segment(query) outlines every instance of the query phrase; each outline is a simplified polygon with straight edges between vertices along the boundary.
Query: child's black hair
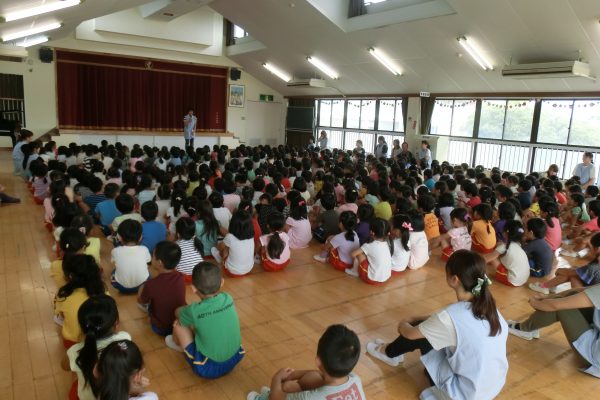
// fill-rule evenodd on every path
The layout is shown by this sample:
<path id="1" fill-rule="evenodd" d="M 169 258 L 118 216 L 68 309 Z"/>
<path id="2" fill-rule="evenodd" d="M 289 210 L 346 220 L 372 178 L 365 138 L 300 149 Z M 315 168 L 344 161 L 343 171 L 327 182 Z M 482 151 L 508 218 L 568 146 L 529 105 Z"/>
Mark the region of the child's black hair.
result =
<path id="1" fill-rule="evenodd" d="M 514 206 L 512 202 L 507 201 L 500 203 L 498 206 L 498 218 L 501 220 L 506 220 L 506 221 L 515 219 L 516 211 Z"/>
<path id="2" fill-rule="evenodd" d="M 489 222 L 490 224 L 493 217 L 493 210 L 491 206 L 489 204 L 485 203 L 481 203 L 479 204 L 473 208 L 473 214 L 477 213 L 481 219 L 487 222 L 488 223 L 487 228 L 487 230 L 488 234 L 491 233 Z"/>
<path id="3" fill-rule="evenodd" d="M 410 217 L 408 215 L 400 214 L 393 217 L 392 221 L 393 229 L 400 231 L 400 237 L 399 237 L 401 244 L 405 251 L 407 251 L 410 249 L 409 246 L 410 230 L 412 229 Z"/>
<path id="4" fill-rule="evenodd" d="M 109 183 L 105 185 L 104 190 L 104 194 L 107 199 L 114 199 L 119 192 L 119 187 L 117 184 L 113 183 Z"/>
<path id="5" fill-rule="evenodd" d="M 156 244 L 154 251 L 154 257 L 162 262 L 164 268 L 168 270 L 172 270 L 179 264 L 181 257 L 181 250 L 179 246 L 174 242 L 164 240 Z"/>
<path id="6" fill-rule="evenodd" d="M 525 232 L 521 222 L 516 220 L 510 220 L 512 221 L 507 221 L 504 227 L 504 233 L 507 240 L 506 249 L 504 253 L 505 255 L 508 251 L 511 243 L 515 242 L 521 244 Z"/>
<path id="7" fill-rule="evenodd" d="M 133 197 L 130 195 L 125 193 L 121 193 L 116 197 L 115 201 L 115 205 L 117 209 L 118 210 L 123 214 L 127 214 L 131 213 L 134 209 L 135 202 Z"/>
<path id="8" fill-rule="evenodd" d="M 142 204 L 141 209 L 141 214 L 144 220 L 147 222 L 156 220 L 159 211 L 158 206 L 156 202 L 151 200 L 152 201 L 147 201 Z"/>
<path id="9" fill-rule="evenodd" d="M 545 220 L 547 224 L 550 228 L 554 228 L 554 223 L 553 218 L 559 218 L 559 210 L 558 206 L 554 200 L 550 199 L 545 199 L 539 202 L 540 210 L 547 214 Z"/>
<path id="10" fill-rule="evenodd" d="M 454 205 L 454 198 L 452 194 L 448 192 L 444 192 L 439 196 L 438 207 L 442 208 L 445 207 L 453 207 Z"/>
<path id="11" fill-rule="evenodd" d="M 317 355 L 326 373 L 332 377 L 341 378 L 350 374 L 356 365 L 359 359 L 361 351 L 361 347 L 359 337 L 354 332 L 343 325 L 333 325 L 328 327 L 319 340 L 317 348 Z"/>
<path id="12" fill-rule="evenodd" d="M 340 214 L 339 221 L 345 229 L 345 239 L 349 241 L 354 241 L 355 237 L 355 229 L 357 225 L 357 218 L 356 214 L 351 211 L 345 211 Z"/>
<path id="13" fill-rule="evenodd" d="M 270 258 L 274 259 L 278 259 L 285 248 L 286 244 L 280 237 L 279 233 L 283 228 L 285 224 L 285 219 L 283 214 L 279 212 L 275 212 L 271 214 L 267 223 L 269 229 L 272 233 L 270 237 L 269 242 L 267 246 L 267 252 Z"/>
<path id="14" fill-rule="evenodd" d="M 97 341 L 104 339 L 113 335 L 115 326 L 118 321 L 119 317 L 117 305 L 114 299 L 110 296 L 106 294 L 99 294 L 89 298 L 81 304 L 77 313 L 78 320 L 81 330 L 85 337 L 83 346 L 79 351 L 78 355 L 75 361 L 82 373 L 85 385 L 89 385 L 94 393 L 97 391 L 96 380 L 93 373 L 94 367 L 97 363 L 98 355 Z"/>
<path id="15" fill-rule="evenodd" d="M 194 239 L 194 246 L 199 253 L 203 255 L 203 246 L 201 241 L 196 235 L 196 227 L 195 223 L 191 218 L 187 217 L 182 217 L 177 220 L 175 226 L 177 235 L 184 240 L 189 240 Z"/>
<path id="16" fill-rule="evenodd" d="M 371 204 L 365 203 L 359 205 L 357 211 L 357 215 L 360 222 L 370 222 L 374 215 L 374 208 Z"/>
<path id="17" fill-rule="evenodd" d="M 248 211 L 239 210 L 234 212 L 230 221 L 229 226 L 229 232 L 239 240 L 245 240 L 254 238 L 254 229 L 251 215 Z"/>
<path id="18" fill-rule="evenodd" d="M 413 229 L 413 232 L 420 232 L 424 231 L 425 227 L 424 219 L 423 215 L 420 211 L 416 210 L 413 209 L 408 212 L 408 216 L 409 216 L 411 221 L 411 225 Z"/>
<path id="19" fill-rule="evenodd" d="M 57 295 L 57 301 L 62 301 L 73 293 L 74 289 L 83 288 L 86 290 L 88 296 L 103 294 L 106 288 L 102 279 L 100 269 L 93 257 L 89 255 L 81 254 L 76 254 L 63 261 L 62 265 L 64 274 L 67 279 L 67 283 L 58 290 Z"/>
<path id="20" fill-rule="evenodd" d="M 592 200 L 588 205 L 588 212 L 592 214 L 594 218 L 597 218 L 597 224 L 599 228 L 600 226 L 600 200 Z"/>
<path id="21" fill-rule="evenodd" d="M 532 232 L 535 238 L 538 239 L 544 239 L 547 231 L 547 226 L 543 219 L 539 218 L 532 218 L 527 221 L 527 229 Z"/>
<path id="22" fill-rule="evenodd" d="M 85 234 L 78 229 L 69 227 L 63 230 L 60 235 L 59 244 L 61 250 L 63 255 L 63 262 L 86 247 L 88 243 Z"/>
<path id="23" fill-rule="evenodd" d="M 389 222 L 381 218 L 373 218 L 370 223 L 370 230 L 373 234 L 373 237 L 368 238 L 367 242 L 371 242 L 376 239 L 385 239 L 389 246 L 390 250 L 390 254 L 393 254 L 394 250 L 394 245 L 392 240 L 389 235 L 390 231 L 390 227 Z"/>
<path id="24" fill-rule="evenodd" d="M 301 197 L 297 191 L 289 191 L 288 195 L 290 210 L 290 215 L 293 219 L 298 220 L 307 219 L 307 209 L 305 200 Z M 298 194 L 297 196 L 293 194 Z"/>
<path id="25" fill-rule="evenodd" d="M 435 199 L 430 195 L 422 195 L 418 197 L 417 203 L 418 207 L 425 213 L 431 213 L 435 207 Z"/>
<path id="26" fill-rule="evenodd" d="M 138 221 L 131 219 L 126 219 L 120 223 L 118 227 L 117 232 L 121 239 L 124 244 L 131 243 L 137 244 L 140 240 L 142 236 L 142 224 Z"/>
<path id="27" fill-rule="evenodd" d="M 335 208 L 336 202 L 336 198 L 334 194 L 330 193 L 324 193 L 320 199 L 321 203 L 321 204 L 325 210 L 332 210 Z"/>
<path id="28" fill-rule="evenodd" d="M 99 358 L 97 369 L 99 375 L 96 393 L 98 400 L 126 400 L 130 398 L 131 387 L 131 377 L 143 368 L 143 358 L 141 352 L 136 344 L 129 340 L 119 340 L 111 343 L 103 350 Z"/>
<path id="29" fill-rule="evenodd" d="M 221 269 L 216 264 L 206 261 L 202 261 L 195 266 L 192 273 L 192 282 L 195 288 L 203 295 L 214 295 L 221 289 L 222 277 Z"/>
<path id="30" fill-rule="evenodd" d="M 471 232 L 472 224 L 472 220 L 466 208 L 456 208 L 451 211 L 450 216 L 451 220 L 455 219 L 464 222 L 469 232 Z"/>

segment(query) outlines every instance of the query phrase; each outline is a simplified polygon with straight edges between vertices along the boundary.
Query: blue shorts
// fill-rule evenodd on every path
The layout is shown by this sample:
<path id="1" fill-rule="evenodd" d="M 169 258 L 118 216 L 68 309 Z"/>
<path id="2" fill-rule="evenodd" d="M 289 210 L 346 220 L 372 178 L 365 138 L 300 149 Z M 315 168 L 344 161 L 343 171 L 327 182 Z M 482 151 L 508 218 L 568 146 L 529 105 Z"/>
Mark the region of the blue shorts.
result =
<path id="1" fill-rule="evenodd" d="M 196 344 L 192 341 L 184 350 L 184 356 L 194 372 L 199 376 L 208 379 L 215 379 L 225 375 L 232 371 L 245 355 L 245 352 L 241 346 L 239 351 L 230 358 L 230 359 L 223 362 L 218 362 L 211 360 L 196 349 Z"/>
<path id="2" fill-rule="evenodd" d="M 165 329 L 160 328 L 151 323 L 151 328 L 153 332 L 161 336 L 165 337 L 172 334 L 172 327 Z"/>
<path id="3" fill-rule="evenodd" d="M 120 293 L 125 294 L 133 294 L 138 292 L 140 285 L 136 287 L 132 288 L 128 288 L 123 286 L 115 280 L 115 270 L 113 270 L 111 274 L 111 283 L 113 287 L 117 289 Z"/>
<path id="4" fill-rule="evenodd" d="M 580 279 L 584 282 L 586 286 L 594 285 L 600 283 L 600 265 L 596 262 L 592 262 L 584 266 L 580 267 L 575 270 Z"/>
<path id="5" fill-rule="evenodd" d="M 537 267 L 534 261 L 535 260 L 529 259 L 530 276 L 535 277 L 543 277 L 546 275 L 544 270 L 540 268 Z"/>

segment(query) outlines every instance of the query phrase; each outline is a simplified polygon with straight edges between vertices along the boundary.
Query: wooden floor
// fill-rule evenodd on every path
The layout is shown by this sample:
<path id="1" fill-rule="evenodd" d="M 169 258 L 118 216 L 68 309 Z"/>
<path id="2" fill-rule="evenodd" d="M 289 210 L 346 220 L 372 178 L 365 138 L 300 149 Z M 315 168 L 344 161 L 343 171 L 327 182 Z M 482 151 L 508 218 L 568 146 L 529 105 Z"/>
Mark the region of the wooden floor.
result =
<path id="1" fill-rule="evenodd" d="M 317 340 L 328 325 L 341 322 L 356 331 L 364 344 L 377 337 L 395 339 L 396 325 L 400 317 L 432 312 L 455 300 L 445 282 L 443 266 L 438 256 L 421 270 L 405 273 L 382 288 L 372 287 L 312 260 L 316 245 L 309 249 L 293 252 L 292 263 L 285 272 L 268 274 L 258 268 L 247 278 L 226 280 L 224 289 L 233 295 L 242 324 L 242 337 L 247 356 L 230 375 L 214 381 L 207 381 L 193 375 L 181 355 L 166 348 L 161 338 L 151 332 L 145 316 L 136 306 L 134 297 L 117 294 L 110 288 L 119 306 L 122 329 L 128 331 L 143 351 L 151 388 L 163 399 L 244 399 L 247 392 L 269 384 L 271 375 L 279 368 L 288 366 L 299 369 L 313 368 Z M 7 193 L 22 197 L 22 204 L 0 206 L 0 399 L 66 399 L 73 375 L 60 369 L 60 360 L 64 352 L 57 327 L 52 320 L 52 301 L 56 289 L 47 272 L 53 259 L 51 235 L 42 226 L 42 207 L 34 204 L 24 184 L 11 174 L 12 168 L 9 152 L 0 151 L 0 183 L 7 187 Z M 600 381 L 577 371 L 577 362 L 558 325 L 542 330 L 542 339 L 530 342 L 509 336 L 508 353 L 510 366 L 508 379 L 500 399 L 592 399 L 600 390 Z M 417 354 L 409 354 L 404 366 L 391 368 L 363 354 L 355 371 L 361 377 L 368 399 L 416 399 L 426 383 Z M 531 311 L 526 299 L 533 293 L 524 288 L 509 288 L 496 284 L 491 287 L 505 318 L 520 319 Z M 110 243 L 103 240 L 102 258 L 105 271 L 109 271 Z M 196 300 L 188 288 L 188 302 Z"/>

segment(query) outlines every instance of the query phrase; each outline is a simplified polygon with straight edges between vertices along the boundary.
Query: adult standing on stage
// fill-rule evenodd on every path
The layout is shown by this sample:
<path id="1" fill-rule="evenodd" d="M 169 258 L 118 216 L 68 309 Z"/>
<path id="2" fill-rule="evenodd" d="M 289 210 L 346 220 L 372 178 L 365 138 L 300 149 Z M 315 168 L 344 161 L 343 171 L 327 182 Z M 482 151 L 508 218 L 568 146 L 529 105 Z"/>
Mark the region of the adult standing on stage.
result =
<path id="1" fill-rule="evenodd" d="M 189 109 L 183 120 L 184 124 L 184 131 L 185 147 L 186 149 L 190 147 L 193 149 L 194 147 L 194 140 L 197 123 L 197 118 L 194 114 L 194 109 Z"/>

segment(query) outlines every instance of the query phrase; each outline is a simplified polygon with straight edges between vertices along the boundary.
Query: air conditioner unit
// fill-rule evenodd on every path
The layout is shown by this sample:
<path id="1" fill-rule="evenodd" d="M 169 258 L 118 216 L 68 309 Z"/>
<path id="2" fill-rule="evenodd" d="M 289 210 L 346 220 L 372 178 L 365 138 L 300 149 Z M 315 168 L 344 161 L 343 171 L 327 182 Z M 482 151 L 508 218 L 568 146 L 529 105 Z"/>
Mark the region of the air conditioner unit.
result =
<path id="1" fill-rule="evenodd" d="M 26 48 L 17 46 L 2 44 L 0 44 L 0 56 L 4 57 L 17 58 L 27 58 L 28 56 L 28 52 Z"/>
<path id="2" fill-rule="evenodd" d="M 563 61 L 561 62 L 535 63 L 527 64 L 507 65 L 502 70 L 502 76 L 518 79 L 562 78 L 581 77 L 596 80 L 591 74 L 590 64 L 578 61 Z"/>
<path id="3" fill-rule="evenodd" d="M 326 82 L 325 80 L 319 79 L 296 79 L 298 80 L 294 80 L 287 82 L 287 86 L 289 87 L 310 88 L 323 88 L 327 87 Z"/>

